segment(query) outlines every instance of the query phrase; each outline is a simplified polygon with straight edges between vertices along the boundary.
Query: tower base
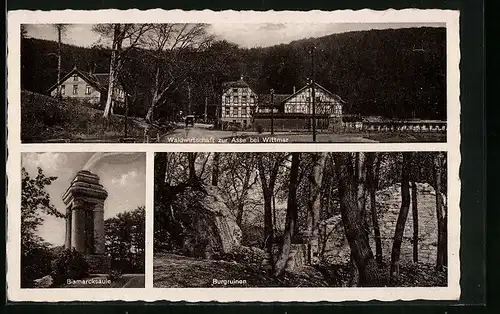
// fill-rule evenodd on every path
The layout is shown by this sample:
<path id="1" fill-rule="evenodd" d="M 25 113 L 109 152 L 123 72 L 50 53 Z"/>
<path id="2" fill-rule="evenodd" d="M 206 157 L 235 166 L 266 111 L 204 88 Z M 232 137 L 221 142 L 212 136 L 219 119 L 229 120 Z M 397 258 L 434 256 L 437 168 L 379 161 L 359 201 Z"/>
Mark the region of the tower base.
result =
<path id="1" fill-rule="evenodd" d="M 103 254 L 85 254 L 85 259 L 87 262 L 89 266 L 89 268 L 88 272 L 91 274 L 107 274 L 110 272 L 111 268 L 111 261 L 110 257 Z"/>

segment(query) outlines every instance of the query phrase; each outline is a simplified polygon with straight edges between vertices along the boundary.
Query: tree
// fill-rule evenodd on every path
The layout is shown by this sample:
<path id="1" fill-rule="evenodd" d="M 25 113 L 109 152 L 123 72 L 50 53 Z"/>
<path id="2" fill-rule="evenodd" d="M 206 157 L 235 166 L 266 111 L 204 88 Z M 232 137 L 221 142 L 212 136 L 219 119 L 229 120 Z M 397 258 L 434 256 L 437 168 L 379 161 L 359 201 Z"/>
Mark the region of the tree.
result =
<path id="1" fill-rule="evenodd" d="M 378 187 L 378 178 L 380 169 L 381 159 L 381 155 L 377 156 L 377 153 L 367 153 L 367 161 L 366 165 L 367 179 L 367 187 L 370 199 L 371 211 L 371 216 L 374 233 L 376 252 L 376 260 L 380 268 L 382 265 L 382 250 L 381 237 L 380 230 L 378 222 L 378 217 L 376 199 L 376 191 Z"/>
<path id="2" fill-rule="evenodd" d="M 211 183 L 213 186 L 217 186 L 218 185 L 219 177 L 219 171 L 220 157 L 220 153 L 218 152 L 214 152 L 213 160 L 212 171 Z"/>
<path id="3" fill-rule="evenodd" d="M 405 152 L 404 151 L 403 156 L 401 176 L 401 207 L 396 225 L 395 233 L 391 255 L 391 265 L 390 274 L 391 278 L 396 277 L 399 273 L 399 267 L 400 253 L 402 241 L 404 233 L 405 224 L 407 219 L 410 203 L 410 196 L 409 177 L 411 169 L 411 153 Z"/>
<path id="4" fill-rule="evenodd" d="M 419 166 L 417 162 L 417 154 L 414 153 L 412 158 L 413 160 L 412 168 L 411 195 L 412 212 L 413 230 L 413 262 L 418 264 L 418 247 L 419 235 L 418 214 L 418 203 L 417 186 L 416 182 L 417 178 L 417 167 Z"/>
<path id="5" fill-rule="evenodd" d="M 355 177 L 356 173 L 353 161 L 354 158 L 351 153 L 334 153 L 335 169 L 339 184 L 340 211 L 345 234 L 351 250 L 351 256 L 355 264 L 359 274 L 359 286 L 378 286 L 380 282 L 380 277 L 377 265 L 369 244 L 367 231 L 364 227 L 362 212 L 358 205 L 357 198 L 357 188 L 355 184 Z"/>
<path id="6" fill-rule="evenodd" d="M 119 74 L 122 69 L 124 59 L 128 51 L 133 48 L 140 46 L 142 42 L 143 36 L 150 28 L 150 24 L 97 24 L 93 26 L 93 31 L 104 37 L 111 38 L 111 55 L 109 69 L 109 73 L 108 92 L 103 116 L 107 119 L 112 114 L 114 98 L 114 93 Z"/>
<path id="7" fill-rule="evenodd" d="M 436 208 L 438 231 L 437 251 L 437 255 L 436 270 L 443 270 L 446 265 L 447 267 L 447 208 L 444 203 L 442 194 L 441 190 L 442 182 L 442 173 L 444 166 L 444 153 L 438 152 L 435 156 L 434 162 L 435 180 L 435 188 Z"/>
<path id="8" fill-rule="evenodd" d="M 106 230 L 106 252 L 111 258 L 112 268 L 119 269 L 123 272 L 130 273 L 143 273 L 145 261 L 145 213 L 144 206 L 141 206 L 132 211 L 120 213 L 115 217 L 105 220 Z"/>
<path id="9" fill-rule="evenodd" d="M 307 234 L 309 242 L 310 253 L 309 258 L 309 263 L 317 263 L 319 260 L 319 245 L 318 241 L 319 233 L 319 222 L 321 206 L 321 189 L 326 158 L 326 153 L 312 153 L 312 168 L 309 179 L 309 199 L 308 206 L 307 229 Z"/>
<path id="10" fill-rule="evenodd" d="M 236 218 L 236 222 L 241 228 L 243 221 L 244 210 L 248 200 L 250 191 L 257 182 L 259 177 L 257 174 L 255 164 L 256 159 L 253 154 L 231 153 L 225 153 L 224 156 L 223 175 L 220 181 L 221 192 L 228 206 L 232 211 Z"/>
<path id="11" fill-rule="evenodd" d="M 61 76 L 61 70 L 62 44 L 62 35 L 66 30 L 66 25 L 62 24 L 56 24 L 54 25 L 57 31 L 58 37 L 58 50 L 57 55 L 58 59 L 57 80 L 57 98 L 61 98 L 61 81 L 60 83 Z"/>
<path id="12" fill-rule="evenodd" d="M 180 87 L 181 83 L 187 80 L 193 69 L 197 66 L 196 57 L 196 53 L 206 48 L 212 37 L 207 34 L 207 24 L 153 24 L 147 33 L 146 40 L 146 46 L 150 56 L 154 59 L 155 66 L 153 83 L 151 86 L 152 99 L 147 111 L 145 119 L 149 123 L 145 129 L 145 134 L 146 142 L 149 142 L 149 131 L 150 125 L 153 121 L 153 116 L 155 109 L 160 103 L 164 102 L 167 94 L 172 88 L 177 89 Z"/>
<path id="13" fill-rule="evenodd" d="M 262 188 L 264 199 L 264 243 L 266 251 L 272 262 L 272 246 L 274 239 L 274 232 L 272 214 L 272 200 L 280 166 L 285 157 L 282 153 L 258 153 L 256 154 L 258 170 Z"/>
<path id="14" fill-rule="evenodd" d="M 65 217 L 54 206 L 51 202 L 50 196 L 45 188 L 58 178 L 54 177 L 48 177 L 44 174 L 42 169 L 38 168 L 37 177 L 31 178 L 25 168 L 21 168 L 21 186 L 22 184 L 21 197 L 21 283 L 23 287 L 30 287 L 32 280 L 48 274 L 51 269 L 50 263 L 52 258 L 49 245 L 37 234 L 38 227 L 43 224 L 44 220 L 42 214 L 52 215 L 59 218 Z"/>
<path id="15" fill-rule="evenodd" d="M 289 256 L 293 235 L 294 237 L 295 226 L 297 222 L 297 185 L 299 168 L 300 158 L 300 153 L 294 152 L 292 155 L 289 184 L 287 207 L 286 222 L 282 246 L 279 255 L 275 264 L 274 274 L 277 278 L 282 275 L 285 269 Z"/>

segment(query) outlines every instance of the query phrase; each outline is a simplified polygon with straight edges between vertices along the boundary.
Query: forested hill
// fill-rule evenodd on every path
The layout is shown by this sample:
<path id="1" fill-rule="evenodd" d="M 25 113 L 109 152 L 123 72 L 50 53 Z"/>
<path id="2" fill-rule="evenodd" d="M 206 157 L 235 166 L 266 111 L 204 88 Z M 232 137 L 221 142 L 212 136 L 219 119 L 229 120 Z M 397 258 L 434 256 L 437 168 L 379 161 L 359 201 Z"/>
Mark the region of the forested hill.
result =
<path id="1" fill-rule="evenodd" d="M 214 44 L 210 49 L 188 58 L 198 64 L 189 73 L 194 90 L 191 101 L 195 108 L 203 108 L 205 96 L 211 95 L 210 103 L 216 103 L 222 81 L 238 79 L 243 73 L 247 82 L 259 93 L 268 93 L 272 87 L 276 93 L 292 94 L 294 85 L 297 89 L 303 86 L 311 75 L 311 64 L 310 47 L 315 45 L 315 77 L 317 82 L 338 95 L 348 103 L 345 109 L 347 114 L 377 115 L 391 117 L 434 119 L 446 119 L 446 28 L 408 28 L 404 29 L 376 30 L 342 33 L 316 38 L 305 39 L 270 47 L 245 49 L 224 41 Z M 43 93 L 56 81 L 57 58 L 53 55 L 57 50 L 57 43 L 35 39 L 24 39 L 22 43 L 22 88 Z M 109 51 L 101 48 L 84 48 L 65 45 L 63 51 L 63 72 L 71 70 L 75 65 L 85 70 L 94 67 L 97 72 L 108 71 Z M 140 99 L 147 104 L 150 95 L 148 88 L 152 81 L 151 63 L 146 53 L 135 52 L 135 59 L 126 64 L 125 71 L 133 72 L 139 83 Z M 165 102 L 172 106 L 184 107 L 187 102 L 186 86 L 182 86 Z M 168 110 L 165 105 L 161 110 L 168 115 Z"/>

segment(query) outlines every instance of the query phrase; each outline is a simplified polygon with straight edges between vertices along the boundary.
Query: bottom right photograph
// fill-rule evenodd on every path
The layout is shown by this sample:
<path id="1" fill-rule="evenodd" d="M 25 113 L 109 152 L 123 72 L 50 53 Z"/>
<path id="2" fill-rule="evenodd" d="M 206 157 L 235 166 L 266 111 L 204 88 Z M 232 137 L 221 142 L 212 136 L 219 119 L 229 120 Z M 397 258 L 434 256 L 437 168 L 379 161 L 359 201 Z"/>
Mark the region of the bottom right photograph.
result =
<path id="1" fill-rule="evenodd" d="M 158 288 L 221 287 L 443 287 L 448 286 L 447 264 L 448 260 L 447 152 L 412 152 L 164 152 L 154 153 L 154 231 L 153 286 Z"/>

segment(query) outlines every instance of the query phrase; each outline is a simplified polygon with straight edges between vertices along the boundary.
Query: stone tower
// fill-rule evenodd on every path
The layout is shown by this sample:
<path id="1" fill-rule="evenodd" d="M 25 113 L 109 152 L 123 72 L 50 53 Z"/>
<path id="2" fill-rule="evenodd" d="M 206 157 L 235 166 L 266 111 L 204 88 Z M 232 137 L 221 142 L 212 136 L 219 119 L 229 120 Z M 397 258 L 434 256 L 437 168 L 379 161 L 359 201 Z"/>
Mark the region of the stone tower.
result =
<path id="1" fill-rule="evenodd" d="M 63 196 L 63 200 L 66 206 L 66 226 L 65 249 L 74 249 L 83 254 L 89 265 L 89 273 L 108 273 L 110 269 L 110 259 L 105 253 L 104 202 L 108 195 L 107 192 L 99 182 L 99 177 L 89 171 L 83 170 L 78 172 Z"/>

